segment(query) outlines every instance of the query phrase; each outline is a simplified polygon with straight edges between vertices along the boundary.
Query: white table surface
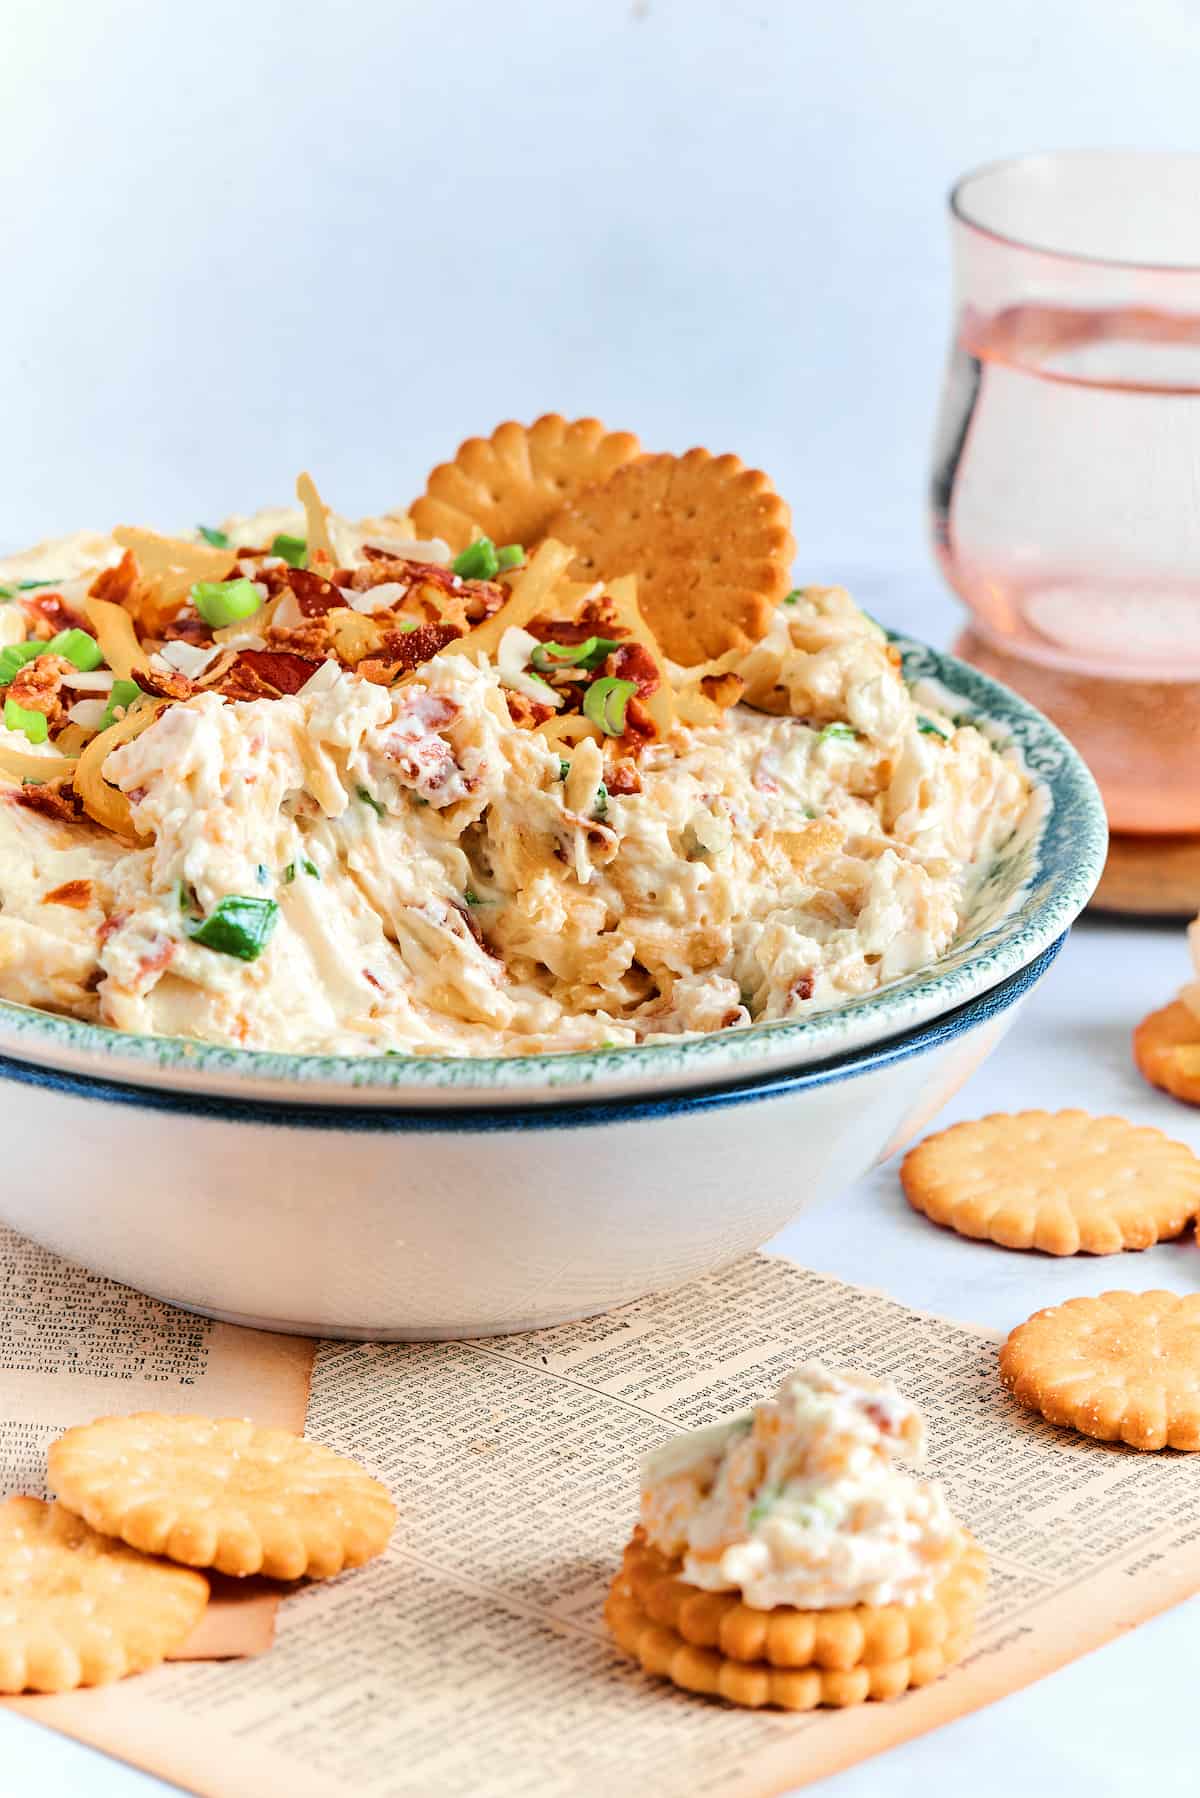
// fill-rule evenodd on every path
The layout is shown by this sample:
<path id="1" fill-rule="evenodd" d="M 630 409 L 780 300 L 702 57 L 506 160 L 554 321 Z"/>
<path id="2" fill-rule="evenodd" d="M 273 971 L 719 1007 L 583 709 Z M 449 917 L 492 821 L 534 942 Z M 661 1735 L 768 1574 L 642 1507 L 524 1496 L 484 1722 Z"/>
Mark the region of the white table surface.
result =
<path id="1" fill-rule="evenodd" d="M 1011 1798 L 1015 1789 L 1067 1798 L 1183 1797 L 1200 1791 L 1194 1737 L 1195 1671 L 1200 1635 L 1200 1605 L 1194 1599 L 1039 1683 L 963 1720 L 808 1789 L 826 1798 L 924 1798 L 929 1791 L 966 1790 L 972 1798 Z M 1158 1125 L 1200 1150 L 1200 1113 L 1146 1088 L 1131 1064 L 1128 1036 L 1137 1020 L 1176 989 L 1188 966 L 1181 927 L 1121 923 L 1085 918 L 1001 1046 L 942 1116 L 944 1123 L 997 1110 L 1075 1105 Z M 1192 1237 L 1127 1258 L 1053 1260 L 965 1242 L 913 1215 L 902 1199 L 893 1164 L 799 1219 L 771 1246 L 809 1266 L 889 1291 L 908 1304 L 1005 1330 L 1043 1304 L 1117 1285 L 1194 1290 L 1200 1280 L 1200 1248 Z M 72 1793 L 87 1798 L 130 1798 L 173 1789 L 11 1715 L 0 1714 L 0 1796 Z M 955 611 L 923 573 L 905 582 L 874 580 L 863 570 L 854 587 L 870 610 L 937 642 L 950 640 Z"/>

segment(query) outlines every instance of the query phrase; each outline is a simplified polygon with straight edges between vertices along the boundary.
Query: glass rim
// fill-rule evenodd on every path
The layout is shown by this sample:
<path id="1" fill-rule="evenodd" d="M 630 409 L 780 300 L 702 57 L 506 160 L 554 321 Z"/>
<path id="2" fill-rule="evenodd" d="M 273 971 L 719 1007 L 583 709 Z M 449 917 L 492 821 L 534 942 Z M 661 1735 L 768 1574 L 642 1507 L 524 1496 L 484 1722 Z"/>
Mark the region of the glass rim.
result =
<path id="1" fill-rule="evenodd" d="M 1165 262 L 1074 251 L 995 229 L 972 215 L 965 203 L 966 189 L 987 176 L 1019 170 L 1041 162 L 1047 164 L 1092 158 L 1096 160 L 1121 158 L 1145 162 L 1186 161 L 1194 163 L 1200 175 L 1200 151 L 1119 148 L 1112 146 L 1083 146 L 1067 149 L 1022 152 L 977 165 L 955 179 L 947 194 L 947 206 L 952 218 L 968 230 L 995 243 L 1070 264 L 1089 267 L 1137 270 L 1164 275 L 1200 276 L 1200 261 Z"/>

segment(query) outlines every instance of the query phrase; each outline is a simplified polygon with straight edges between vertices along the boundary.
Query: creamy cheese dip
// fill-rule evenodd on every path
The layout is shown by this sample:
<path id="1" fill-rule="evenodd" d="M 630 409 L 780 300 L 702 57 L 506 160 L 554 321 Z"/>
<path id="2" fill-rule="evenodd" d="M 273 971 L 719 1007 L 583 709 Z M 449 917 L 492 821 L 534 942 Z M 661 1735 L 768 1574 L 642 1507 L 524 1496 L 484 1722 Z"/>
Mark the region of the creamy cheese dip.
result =
<path id="1" fill-rule="evenodd" d="M 253 700 L 192 691 L 102 762 L 103 781 L 126 800 L 133 832 L 123 839 L 81 817 L 49 818 L 29 808 L 30 793 L 0 771 L 0 995 L 131 1030 L 303 1053 L 513 1054 L 627 1044 L 807 1015 L 933 963 L 953 941 L 977 881 L 1023 816 L 1030 788 L 1014 754 L 999 754 L 978 730 L 915 703 L 884 634 L 838 589 L 805 589 L 779 608 L 766 638 L 711 678 L 735 680 L 743 699 L 725 710 L 700 698 L 698 670 L 671 669 L 677 718 L 655 741 L 559 740 L 530 719 L 559 706 L 578 670 L 559 671 L 553 694 L 536 670 L 537 637 L 525 629 L 505 631 L 493 653 L 461 653 L 453 642 L 394 682 L 363 677 L 331 651 L 297 691 Z M 434 566 L 448 561 L 444 545 L 407 543 L 383 521 L 329 522 L 344 580 L 340 644 L 371 630 L 387 605 L 405 632 L 403 580 L 357 591 L 372 544 Z M 305 621 L 290 595 L 203 641 L 163 625 L 150 653 L 158 678 L 203 677 L 216 656 L 291 641 Z M 82 536 L 0 563 L 0 584 L 45 579 L 67 608 L 82 606 L 97 570 L 120 561 L 119 544 Z M 222 951 L 196 927 L 225 903 L 271 905 L 272 932 L 253 959 Z M 113 678 L 105 669 L 66 683 L 67 718 L 96 726 Z M 304 531 L 303 514 L 280 512 L 227 523 L 231 542 L 263 545 L 278 531 Z M 0 602 L 0 644 L 21 641 L 38 588 Z M 0 728 L 0 746 L 49 757 L 54 748 Z M 250 568 L 262 594 L 285 569 L 270 555 Z"/>
<path id="2" fill-rule="evenodd" d="M 929 1597 L 961 1545 L 961 1535 L 938 1486 L 915 1478 L 896 1464 L 899 1456 L 916 1463 L 923 1454 L 924 1428 L 919 1412 L 892 1385 L 836 1372 L 812 1361 L 783 1380 L 774 1398 L 724 1423 L 688 1432 L 653 1451 L 642 1462 L 641 1523 L 651 1543 L 666 1555 L 682 1557 L 682 1578 L 706 1591 L 740 1590 L 746 1603 L 762 1610 L 784 1605 L 807 1609 L 914 1602 Z"/>

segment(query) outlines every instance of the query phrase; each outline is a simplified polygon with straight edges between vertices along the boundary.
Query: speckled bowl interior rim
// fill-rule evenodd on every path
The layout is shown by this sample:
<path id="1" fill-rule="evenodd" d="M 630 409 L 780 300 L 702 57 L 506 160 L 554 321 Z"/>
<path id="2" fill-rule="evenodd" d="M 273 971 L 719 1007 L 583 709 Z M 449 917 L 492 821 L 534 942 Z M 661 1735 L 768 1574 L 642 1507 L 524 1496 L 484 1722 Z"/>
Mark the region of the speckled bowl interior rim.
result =
<path id="1" fill-rule="evenodd" d="M 717 1110 L 786 1097 L 877 1072 L 942 1047 L 1005 1014 L 1032 990 L 1059 955 L 1069 933 L 1065 931 L 1030 962 L 995 986 L 919 1027 L 817 1063 L 682 1092 L 576 1101 L 528 1109 L 489 1106 L 450 1108 L 332 1106 L 302 1102 L 244 1099 L 145 1087 L 46 1068 L 0 1056 L 0 1080 L 59 1093 L 75 1098 L 227 1124 L 245 1124 L 290 1129 L 378 1134 L 489 1134 L 566 1129 L 631 1122 L 649 1123 L 672 1116 Z"/>
<path id="2" fill-rule="evenodd" d="M 953 1009 L 1028 964 L 1067 929 L 1088 902 L 1103 869 L 1108 830 L 1100 794 L 1080 755 L 1049 720 L 1012 691 L 954 657 L 895 633 L 909 682 L 934 681 L 1001 743 L 1017 742 L 1029 772 L 1050 798 L 1035 852 L 1040 864 L 1061 834 L 1069 831 L 1071 855 L 1022 923 L 1019 907 L 985 932 L 951 968 L 939 962 L 843 1006 L 796 1021 L 780 1021 L 656 1044 L 511 1057 L 347 1056 L 240 1049 L 188 1039 L 123 1032 L 0 999 L 0 1048 L 15 1059 L 38 1065 L 38 1047 L 84 1055 L 94 1063 L 87 1072 L 131 1083 L 153 1085 L 167 1072 L 184 1085 L 188 1074 L 288 1085 L 298 1089 L 346 1088 L 348 1092 L 319 1102 L 353 1106 L 355 1089 L 380 1093 L 404 1086 L 396 1104 L 419 1109 L 420 1099 L 411 1089 L 458 1087 L 511 1105 L 526 1094 L 583 1086 L 619 1071 L 632 1077 L 623 1089 L 631 1100 L 637 1096 L 637 1074 L 659 1083 L 676 1075 L 682 1083 L 727 1084 L 754 1075 L 756 1061 L 768 1057 L 778 1070 L 792 1044 L 809 1065 L 836 1055 L 851 1035 L 860 1044 L 863 1018 L 876 1017 L 875 1042 Z M 929 1011 L 930 988 L 944 989 L 945 1006 Z M 921 1019 L 904 1015 L 920 993 Z M 712 1066 L 712 1082 L 704 1082 L 705 1064 Z"/>

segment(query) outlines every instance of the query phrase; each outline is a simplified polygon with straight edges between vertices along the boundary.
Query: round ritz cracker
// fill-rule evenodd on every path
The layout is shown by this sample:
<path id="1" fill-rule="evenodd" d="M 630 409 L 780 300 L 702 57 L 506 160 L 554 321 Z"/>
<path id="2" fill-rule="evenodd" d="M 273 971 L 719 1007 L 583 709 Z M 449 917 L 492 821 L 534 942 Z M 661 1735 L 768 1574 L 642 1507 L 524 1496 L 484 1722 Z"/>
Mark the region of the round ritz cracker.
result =
<path id="1" fill-rule="evenodd" d="M 1145 1016 L 1133 1034 L 1133 1053 L 1136 1066 L 1148 1082 L 1186 1103 L 1200 1106 L 1200 1022 L 1183 1001 L 1177 1000 Z"/>
<path id="2" fill-rule="evenodd" d="M 1093 1297 L 1077 1297 L 1039 1311 L 1010 1334 L 1000 1351 L 999 1366 L 1004 1384 L 1022 1404 L 1054 1423 L 1103 1441 L 1122 1442 L 1138 1450 L 1200 1450 L 1200 1294 L 1109 1291 Z"/>
<path id="3" fill-rule="evenodd" d="M 788 593 L 795 548 L 788 507 L 763 472 L 745 467 L 738 457 L 694 448 L 681 457 L 667 454 L 641 456 L 566 502 L 547 524 L 546 533 L 575 548 L 577 556 L 569 571 L 574 579 L 611 579 L 627 573 L 637 577 L 639 608 L 665 654 L 677 663 L 691 665 L 754 646 L 767 633 L 775 609 Z"/>
<path id="4" fill-rule="evenodd" d="M 929 1600 L 912 1604 L 805 1610 L 785 1606 L 763 1611 L 746 1605 L 738 1592 L 704 1592 L 679 1577 L 680 1560 L 655 1550 L 638 1527 L 631 1538 L 606 1603 L 605 1618 L 618 1644 L 649 1672 L 683 1689 L 751 1708 L 771 1706 L 796 1712 L 896 1697 L 909 1688 L 930 1683 L 965 1653 L 986 1583 L 986 1556 L 964 1532 L 961 1550 Z"/>
<path id="5" fill-rule="evenodd" d="M 286 1430 L 256 1426 L 248 1420 L 145 1413 L 103 1418 L 67 1431 L 48 1451 L 48 1482 L 61 1500 L 97 1530 L 149 1553 L 234 1576 L 261 1574 L 285 1580 L 332 1577 L 381 1553 L 391 1535 L 397 1512 L 384 1486 L 354 1461 Z"/>
<path id="6" fill-rule="evenodd" d="M 1145 1247 L 1180 1234 L 1200 1210 L 1200 1161 L 1187 1146 L 1151 1127 L 1136 1126 L 1117 1116 L 1097 1117 L 1077 1109 L 994 1115 L 956 1125 L 928 1137 L 907 1153 L 899 1173 L 904 1191 L 913 1209 L 967 1237 L 1062 1256 L 1082 1252 L 1101 1255 Z"/>
<path id="7" fill-rule="evenodd" d="M 154 1667 L 192 1632 L 208 1602 L 209 1585 L 201 1574 L 152 1559 L 94 1530 L 64 1507 L 29 1497 L 12 1497 L 0 1505 L 0 1694 L 60 1692 L 109 1682 Z"/>
<path id="8" fill-rule="evenodd" d="M 460 446 L 453 461 L 435 466 L 428 478 L 425 493 L 409 508 L 414 526 L 424 538 L 440 538 L 457 552 L 483 534 L 498 544 L 516 543 L 528 549 L 547 535 L 548 520 L 587 485 L 606 479 L 616 468 L 641 454 L 638 438 L 627 432 L 608 432 L 601 422 L 590 417 L 569 422 L 557 414 L 546 414 L 527 427 L 511 421 L 500 424 L 489 438 L 469 437 Z"/>

